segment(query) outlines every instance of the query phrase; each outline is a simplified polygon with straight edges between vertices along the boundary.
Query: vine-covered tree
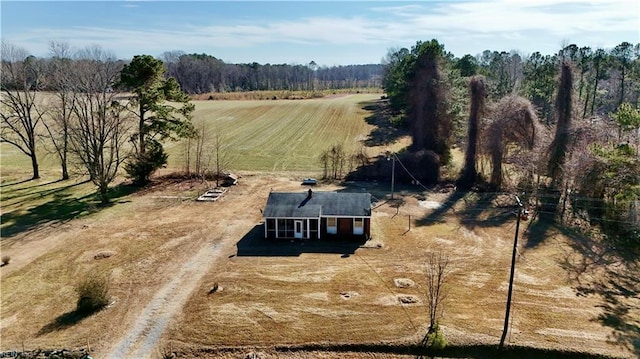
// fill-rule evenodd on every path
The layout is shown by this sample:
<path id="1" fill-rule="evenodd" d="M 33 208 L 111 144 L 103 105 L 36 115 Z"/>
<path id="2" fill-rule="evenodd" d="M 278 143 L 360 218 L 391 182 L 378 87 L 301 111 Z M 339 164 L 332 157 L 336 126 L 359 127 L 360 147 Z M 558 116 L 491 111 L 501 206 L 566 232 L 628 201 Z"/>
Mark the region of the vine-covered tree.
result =
<path id="1" fill-rule="evenodd" d="M 561 64 L 561 72 L 556 99 L 556 130 L 554 138 L 549 151 L 548 172 L 551 182 L 551 188 L 558 191 L 563 180 L 562 171 L 567 154 L 569 143 L 572 119 L 572 100 L 573 78 L 572 72 L 568 63 Z"/>
<path id="2" fill-rule="evenodd" d="M 447 163 L 449 156 L 449 139 L 451 128 L 451 122 L 447 115 L 447 105 L 444 84 L 439 71 L 439 63 L 442 59 L 444 48 L 436 39 L 429 42 L 419 42 L 411 49 L 414 60 L 413 65 L 407 72 L 407 82 L 409 87 L 407 93 L 408 110 L 407 115 L 412 127 L 412 151 L 417 152 L 423 150 L 432 151 L 441 157 L 441 163 Z"/>
<path id="3" fill-rule="evenodd" d="M 527 99 L 516 96 L 507 96 L 498 102 L 492 112 L 490 121 L 484 135 L 484 152 L 489 155 L 492 167 L 490 179 L 490 184 L 496 188 L 501 188 L 503 180 L 503 175 L 502 164 L 509 151 L 517 148 L 529 151 L 533 150 L 537 140 L 538 128 L 537 129 L 538 119 L 532 105 Z M 509 146 L 512 144 L 516 146 Z"/>
<path id="4" fill-rule="evenodd" d="M 467 147 L 465 153 L 465 162 L 464 167 L 458 182 L 458 186 L 462 189 L 470 189 L 475 183 L 477 179 L 476 159 L 479 128 L 480 122 L 484 112 L 485 107 L 486 89 L 483 76 L 474 76 L 471 80 L 469 85 L 471 101 L 469 113 L 467 143 Z"/>
<path id="5" fill-rule="evenodd" d="M 136 55 L 130 63 L 123 67 L 120 77 L 120 85 L 124 88 L 130 90 L 133 94 L 128 105 L 129 110 L 137 117 L 137 130 L 132 139 L 136 153 L 124 168 L 136 184 L 143 184 L 149 181 L 151 174 L 156 170 L 166 164 L 167 157 L 160 141 L 190 136 L 194 134 L 191 118 L 194 107 L 185 93 L 181 91 L 180 87 L 174 78 L 165 79 L 164 75 L 165 69 L 163 63 L 149 55 Z"/>

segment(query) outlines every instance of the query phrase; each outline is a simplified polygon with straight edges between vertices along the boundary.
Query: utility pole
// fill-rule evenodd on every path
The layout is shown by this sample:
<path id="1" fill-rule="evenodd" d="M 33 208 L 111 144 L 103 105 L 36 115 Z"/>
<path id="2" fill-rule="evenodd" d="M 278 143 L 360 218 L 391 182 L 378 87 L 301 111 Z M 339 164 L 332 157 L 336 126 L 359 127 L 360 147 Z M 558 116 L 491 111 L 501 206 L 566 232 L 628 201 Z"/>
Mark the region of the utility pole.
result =
<path id="1" fill-rule="evenodd" d="M 395 153 L 388 151 L 387 152 L 387 160 L 392 160 L 392 168 L 391 187 L 391 199 L 394 199 L 394 193 L 395 173 Z"/>
<path id="2" fill-rule="evenodd" d="M 513 286 L 514 277 L 515 273 L 515 264 L 516 258 L 519 229 L 523 206 L 518 196 L 515 196 L 518 206 L 516 227 L 512 257 L 510 276 L 509 282 L 508 293 L 505 318 L 503 332 L 500 341 L 499 348 L 503 348 L 507 333 L 511 306 Z"/>

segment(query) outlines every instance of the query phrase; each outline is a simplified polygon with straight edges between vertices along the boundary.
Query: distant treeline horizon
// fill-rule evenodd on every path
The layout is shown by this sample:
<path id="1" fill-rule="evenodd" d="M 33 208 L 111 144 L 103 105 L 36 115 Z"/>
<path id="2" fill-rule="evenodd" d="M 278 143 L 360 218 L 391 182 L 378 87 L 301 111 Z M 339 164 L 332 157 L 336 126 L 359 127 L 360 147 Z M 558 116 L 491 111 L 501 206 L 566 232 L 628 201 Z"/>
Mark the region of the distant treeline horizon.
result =
<path id="1" fill-rule="evenodd" d="M 266 91 L 272 90 L 307 91 L 348 88 L 381 87 L 384 68 L 383 64 L 369 64 L 328 66 L 319 66 L 313 61 L 306 65 L 298 64 L 289 64 L 227 63 L 213 56 L 205 54 L 186 54 L 178 52 L 168 52 L 161 56 L 167 70 L 167 75 L 175 78 L 181 86 L 182 90 L 189 94 L 199 94 L 213 92 Z"/>

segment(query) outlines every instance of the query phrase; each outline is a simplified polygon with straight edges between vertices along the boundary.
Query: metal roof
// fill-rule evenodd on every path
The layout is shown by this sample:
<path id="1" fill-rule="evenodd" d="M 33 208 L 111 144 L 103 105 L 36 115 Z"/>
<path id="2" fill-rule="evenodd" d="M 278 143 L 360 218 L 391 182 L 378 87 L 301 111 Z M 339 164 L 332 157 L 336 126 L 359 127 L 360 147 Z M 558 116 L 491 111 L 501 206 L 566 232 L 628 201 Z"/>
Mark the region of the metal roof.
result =
<path id="1" fill-rule="evenodd" d="M 302 192 L 270 192 L 265 209 L 263 212 L 263 217 L 268 218 L 312 218 L 332 216 L 338 217 L 342 216 L 347 217 L 371 217 L 371 195 L 367 193 L 327 192 L 313 191 L 311 198 L 308 198 L 308 191 Z"/>

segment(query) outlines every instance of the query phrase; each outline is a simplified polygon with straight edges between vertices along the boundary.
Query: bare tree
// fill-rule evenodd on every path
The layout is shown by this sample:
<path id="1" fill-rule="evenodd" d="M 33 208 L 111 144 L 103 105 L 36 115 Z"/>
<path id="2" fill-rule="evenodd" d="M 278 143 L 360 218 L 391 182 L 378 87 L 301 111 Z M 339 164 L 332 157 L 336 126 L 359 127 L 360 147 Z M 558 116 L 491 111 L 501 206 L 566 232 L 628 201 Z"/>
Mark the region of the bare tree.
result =
<path id="1" fill-rule="evenodd" d="M 182 144 L 183 146 L 183 161 L 184 161 L 183 165 L 184 165 L 183 169 L 186 176 L 190 176 L 191 174 L 191 162 L 192 146 L 193 148 L 192 142 L 193 138 L 189 137 L 184 140 Z"/>
<path id="2" fill-rule="evenodd" d="M 219 181 L 225 171 L 228 170 L 228 167 L 231 163 L 231 158 L 229 150 L 229 147 L 223 134 L 220 130 L 215 130 L 213 134 L 212 141 L 211 155 L 213 158 L 216 183 L 216 186 L 219 186 Z"/>
<path id="3" fill-rule="evenodd" d="M 319 157 L 318 159 L 320 162 L 323 168 L 323 174 L 322 178 L 325 179 L 329 178 L 328 177 L 329 165 L 329 151 L 323 151 Z"/>
<path id="4" fill-rule="evenodd" d="M 68 43 L 62 42 L 50 42 L 50 53 L 52 57 L 49 64 L 49 75 L 50 81 L 49 86 L 53 90 L 54 98 L 50 101 L 49 108 L 49 116 L 43 117 L 43 123 L 53 146 L 53 149 L 60 162 L 63 180 L 69 179 L 68 164 L 69 142 L 69 127 L 75 103 L 74 76 L 73 70 L 75 66 L 73 62 L 71 48 Z"/>
<path id="5" fill-rule="evenodd" d="M 342 177 L 342 175 L 346 159 L 346 155 L 342 145 L 338 144 L 332 147 L 330 151 L 331 164 L 332 168 L 333 175 L 333 179 L 337 179 Z"/>
<path id="6" fill-rule="evenodd" d="M 357 152 L 353 153 L 349 156 L 349 160 L 348 173 L 359 168 L 366 168 L 370 163 L 370 159 L 364 147 L 361 147 Z"/>
<path id="7" fill-rule="evenodd" d="M 216 129 L 210 131 L 207 127 L 205 123 L 201 123 L 199 129 L 191 136 L 187 137 L 184 141 L 184 167 L 187 175 L 194 175 L 203 178 L 214 177 L 217 186 L 219 186 L 220 180 L 231 164 L 232 158 L 226 138 L 222 132 Z M 193 173 L 190 171 L 193 164 Z"/>
<path id="8" fill-rule="evenodd" d="M 119 167 L 125 159 L 123 144 L 128 140 L 129 120 L 123 116 L 124 106 L 116 101 L 116 94 L 112 89 L 120 74 L 121 64 L 115 61 L 114 57 L 100 48 L 94 47 L 81 51 L 76 62 L 77 73 L 76 77 L 78 94 L 74 108 L 75 119 L 70 124 L 69 137 L 72 151 L 89 174 L 92 182 L 97 186 L 102 204 L 109 202 L 108 186 L 117 176 Z"/>
<path id="9" fill-rule="evenodd" d="M 439 318 L 444 310 L 443 308 L 447 293 L 446 287 L 450 273 L 449 268 L 449 258 L 441 252 L 430 254 L 427 259 L 425 272 L 426 278 L 426 288 L 427 304 L 430 320 L 428 333 L 432 333 L 436 331 Z"/>
<path id="10" fill-rule="evenodd" d="M 37 94 L 43 85 L 43 78 L 42 63 L 33 56 L 29 56 L 26 50 L 2 41 L 1 47 L 2 67 L 0 84 L 2 95 L 0 99 L 0 116 L 2 121 L 0 125 L 0 141 L 11 144 L 30 157 L 31 161 L 33 174 L 32 179 L 40 178 L 36 147 L 37 130 L 44 114 L 37 108 Z"/>
<path id="11" fill-rule="evenodd" d="M 328 149 L 321 153 L 319 160 L 323 167 L 323 178 L 329 178 L 329 176 L 333 179 L 341 178 L 344 170 L 344 167 L 348 159 L 343 147 L 341 144 L 337 144 Z"/>
<path id="12" fill-rule="evenodd" d="M 204 176 L 207 169 L 209 165 L 209 161 L 205 162 L 204 155 L 205 146 L 204 146 L 206 139 L 206 127 L 203 121 L 200 131 L 195 138 L 195 171 L 196 175 Z"/>

